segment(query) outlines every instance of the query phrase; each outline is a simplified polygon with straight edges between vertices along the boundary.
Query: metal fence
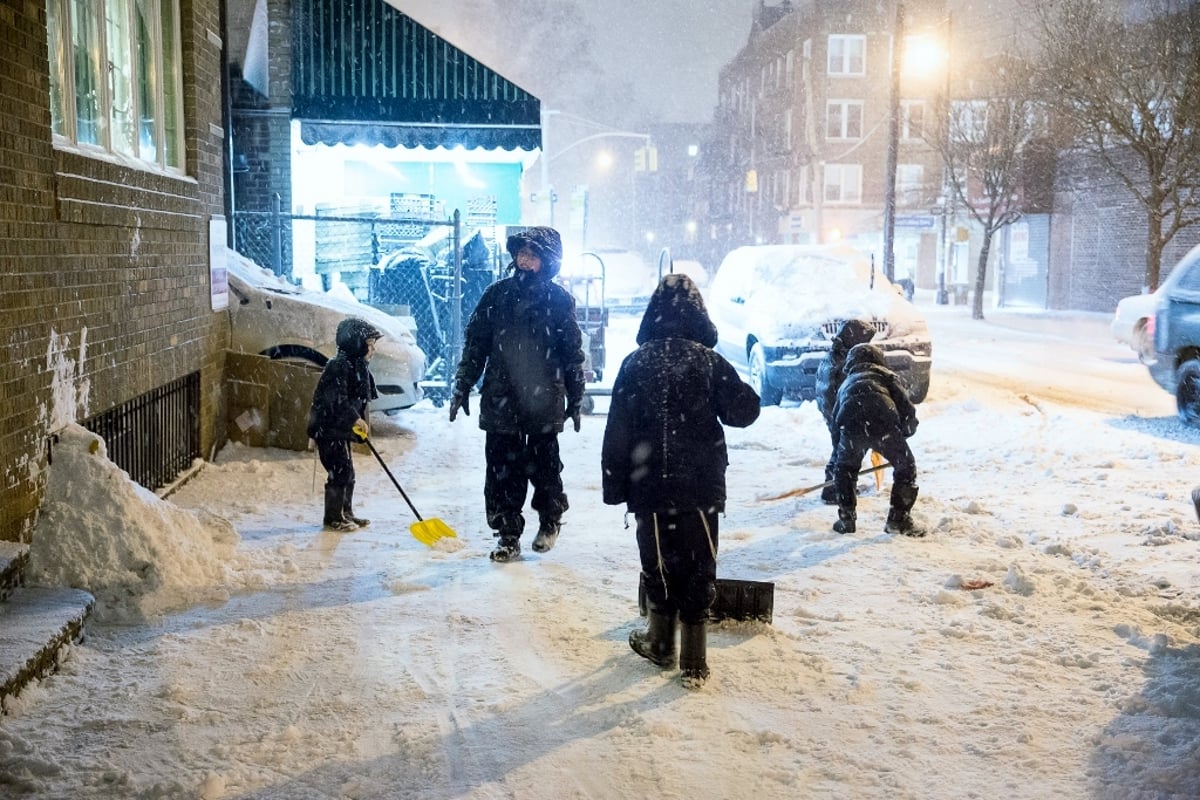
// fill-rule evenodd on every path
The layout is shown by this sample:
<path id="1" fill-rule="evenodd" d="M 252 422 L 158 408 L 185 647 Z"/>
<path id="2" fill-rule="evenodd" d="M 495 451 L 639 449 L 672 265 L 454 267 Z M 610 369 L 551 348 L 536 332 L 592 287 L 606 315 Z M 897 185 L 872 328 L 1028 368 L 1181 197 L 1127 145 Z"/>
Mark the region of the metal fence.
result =
<path id="1" fill-rule="evenodd" d="M 200 457 L 200 372 L 194 372 L 83 421 L 83 426 L 105 439 L 109 459 L 127 472 L 134 481 L 149 489 L 155 489 L 168 484 Z"/>
<path id="2" fill-rule="evenodd" d="M 501 244 L 482 236 L 485 226 L 472 236 L 476 246 L 467 246 L 465 259 L 461 216 L 457 209 L 449 219 L 428 219 L 428 215 L 402 216 L 356 206 L 324 206 L 314 215 L 282 214 L 277 201 L 271 211 L 235 211 L 233 216 L 234 250 L 285 279 L 293 279 L 292 251 L 311 251 L 315 271 L 327 291 L 336 280 L 348 287 L 360 301 L 393 315 L 410 316 L 417 322 L 416 341 L 426 355 L 427 369 L 421 386 L 436 403 L 443 400 L 461 351 L 464 322 L 484 288 L 499 276 Z"/>

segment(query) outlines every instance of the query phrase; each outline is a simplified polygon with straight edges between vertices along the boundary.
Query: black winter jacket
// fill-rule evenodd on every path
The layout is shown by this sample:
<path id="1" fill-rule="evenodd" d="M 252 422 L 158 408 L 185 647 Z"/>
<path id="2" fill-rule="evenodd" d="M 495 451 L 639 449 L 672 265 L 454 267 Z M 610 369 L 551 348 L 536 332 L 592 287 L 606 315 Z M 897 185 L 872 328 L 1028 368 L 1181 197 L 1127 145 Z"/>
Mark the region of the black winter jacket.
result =
<path id="1" fill-rule="evenodd" d="M 326 439 L 359 441 L 359 437 L 351 431 L 356 420 L 366 417 L 368 402 L 377 398 L 378 394 L 365 357 L 368 347 L 368 339 L 381 337 L 381 333 L 371 324 L 357 318 L 348 318 L 340 323 L 336 332 L 337 354 L 326 365 L 315 389 L 308 420 L 307 435 L 314 439 Z"/>
<path id="2" fill-rule="evenodd" d="M 868 323 L 862 320 L 852 319 L 844 322 L 832 340 L 829 356 L 819 364 L 816 376 L 816 402 L 828 426 L 832 428 L 834 424 L 834 414 L 838 391 L 845 377 L 845 361 L 850 350 L 857 344 L 869 342 L 877 331 Z"/>
<path id="3" fill-rule="evenodd" d="M 889 433 L 898 434 L 906 438 L 914 435 L 918 424 L 916 410 L 895 373 L 886 367 L 882 351 L 874 345 L 861 344 L 853 347 L 846 362 L 846 377 L 838 392 L 835 410 L 835 422 L 844 436 L 867 437 L 876 441 Z"/>
<path id="4" fill-rule="evenodd" d="M 538 274 L 520 271 L 487 287 L 466 326 L 464 351 L 455 378 L 455 392 L 466 395 L 483 374 L 478 426 L 487 431 L 503 433 L 539 433 L 562 432 L 566 409 L 580 406 L 584 391 L 582 335 L 576 320 L 574 298 L 564 289 L 550 280 L 556 270 L 544 270 Z"/>
<path id="5" fill-rule="evenodd" d="M 666 275 L 648 304 L 636 339 L 640 347 L 624 360 L 615 379 L 602 450 L 602 500 L 607 504 L 626 503 L 629 512 L 642 513 L 699 508 L 723 512 L 726 498 L 725 475 L 728 459 L 722 424 L 745 428 L 760 416 L 760 399 L 753 389 L 741 380 L 732 366 L 712 349 L 718 338 L 694 284 L 683 274 Z"/>

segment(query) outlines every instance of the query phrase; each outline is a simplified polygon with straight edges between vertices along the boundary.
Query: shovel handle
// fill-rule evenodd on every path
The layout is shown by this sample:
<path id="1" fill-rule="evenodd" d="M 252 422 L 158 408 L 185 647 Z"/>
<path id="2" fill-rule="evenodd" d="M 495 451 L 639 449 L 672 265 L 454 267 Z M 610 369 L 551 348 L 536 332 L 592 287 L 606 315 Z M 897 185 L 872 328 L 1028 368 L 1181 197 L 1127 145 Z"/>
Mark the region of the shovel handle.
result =
<path id="1" fill-rule="evenodd" d="M 400 484 L 394 476 L 369 438 L 365 438 L 365 442 L 385 472 L 396 487 L 418 521 L 423 521 L 423 519 Z"/>
<path id="2" fill-rule="evenodd" d="M 836 481 L 830 480 L 812 486 L 793 489 L 776 495 L 758 497 L 758 501 L 775 501 L 792 497 L 804 495 L 824 488 L 833 485 Z M 879 464 L 859 471 L 856 475 L 860 476 L 875 473 L 891 466 L 887 461 Z"/>

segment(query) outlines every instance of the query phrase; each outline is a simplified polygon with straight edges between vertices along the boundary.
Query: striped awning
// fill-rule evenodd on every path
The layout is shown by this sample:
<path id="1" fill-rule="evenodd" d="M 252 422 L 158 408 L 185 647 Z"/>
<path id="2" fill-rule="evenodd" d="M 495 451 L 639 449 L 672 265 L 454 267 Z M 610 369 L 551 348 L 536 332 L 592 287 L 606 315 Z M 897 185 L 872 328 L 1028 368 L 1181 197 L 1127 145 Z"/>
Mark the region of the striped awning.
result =
<path id="1" fill-rule="evenodd" d="M 381 0 L 295 0 L 293 33 L 293 118 L 300 120 L 302 140 L 310 144 L 379 144 L 408 147 L 456 146 L 531 150 L 541 148 L 540 100 Z"/>

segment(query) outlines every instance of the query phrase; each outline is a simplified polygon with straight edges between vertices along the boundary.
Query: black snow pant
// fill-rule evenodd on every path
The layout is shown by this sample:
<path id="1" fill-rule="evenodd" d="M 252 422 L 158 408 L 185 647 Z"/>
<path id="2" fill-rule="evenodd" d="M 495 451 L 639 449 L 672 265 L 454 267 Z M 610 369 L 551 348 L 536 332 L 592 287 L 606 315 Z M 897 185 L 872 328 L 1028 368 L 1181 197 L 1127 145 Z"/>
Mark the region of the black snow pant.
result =
<path id="1" fill-rule="evenodd" d="M 900 498 L 907 497 L 907 491 L 916 485 L 916 462 L 902 430 L 898 426 L 881 434 L 877 432 L 853 432 L 843 429 L 839 437 L 834 477 L 839 509 L 850 512 L 855 512 L 857 474 L 869 450 L 876 450 L 891 464 L 893 475 L 893 485 L 891 493 L 891 506 L 897 509 Z M 908 501 L 909 508 L 900 508 L 901 511 L 908 511 L 912 501 Z"/>
<path id="2" fill-rule="evenodd" d="M 327 477 L 324 488 L 324 524 L 328 525 L 346 519 L 351 507 L 355 476 L 350 443 L 344 440 L 324 438 L 314 439 L 316 445 L 320 462 L 327 472 Z"/>
<path id="3" fill-rule="evenodd" d="M 484 489 L 485 507 L 488 525 L 500 536 L 521 536 L 525 523 L 523 512 L 529 484 L 533 486 L 532 508 L 537 511 L 541 520 L 557 523 L 569 506 L 561 478 L 563 466 L 560 456 L 558 434 L 554 432 L 543 434 L 509 434 L 487 431 L 485 442 L 486 471 Z"/>
<path id="4" fill-rule="evenodd" d="M 717 511 L 692 510 L 634 514 L 637 524 L 636 533 L 648 611 L 672 617 L 677 613 L 681 623 L 690 624 L 703 622 L 716 596 L 716 562 L 719 540 Z"/>

